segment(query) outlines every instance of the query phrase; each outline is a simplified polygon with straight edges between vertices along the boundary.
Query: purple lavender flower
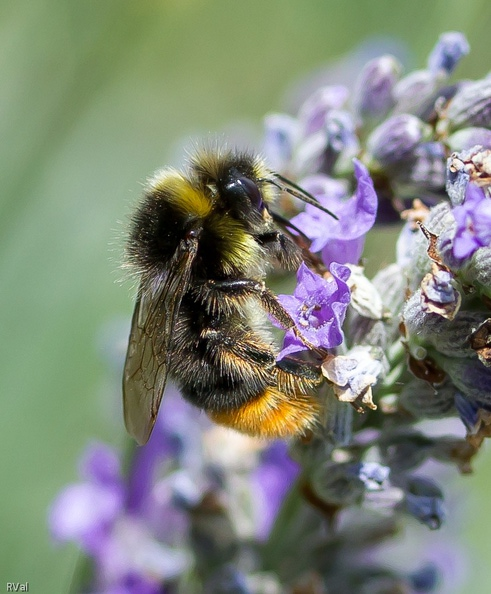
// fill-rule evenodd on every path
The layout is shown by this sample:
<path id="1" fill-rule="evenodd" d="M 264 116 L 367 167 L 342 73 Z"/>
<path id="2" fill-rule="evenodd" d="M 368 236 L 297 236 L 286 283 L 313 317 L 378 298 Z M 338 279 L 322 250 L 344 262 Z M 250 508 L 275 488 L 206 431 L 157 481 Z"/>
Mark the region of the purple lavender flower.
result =
<path id="1" fill-rule="evenodd" d="M 94 554 L 98 553 L 112 526 L 121 513 L 124 505 L 124 489 L 119 460 L 114 450 L 102 443 L 93 443 L 87 447 L 80 464 L 80 474 L 84 478 L 84 482 L 73 484 L 64 489 L 51 507 L 49 521 L 53 537 L 59 541 L 76 540 L 85 552 Z"/>
<path id="2" fill-rule="evenodd" d="M 324 348 L 332 348 L 341 344 L 343 340 L 343 333 L 341 328 L 350 298 L 350 293 L 347 282 L 350 272 L 348 268 L 335 263 L 331 264 L 330 270 L 332 277 L 329 281 L 311 271 L 303 262 L 297 274 L 297 286 L 293 295 L 280 295 L 279 299 L 283 306 L 294 319 L 301 333 L 311 344 Z M 301 340 L 296 337 L 290 329 L 285 335 L 284 346 L 278 357 L 280 359 L 291 353 L 301 351 L 307 348 Z"/>
<path id="3" fill-rule="evenodd" d="M 101 592 L 108 594 L 113 592 L 133 594 L 160 592 L 163 582 L 177 578 L 189 565 L 189 554 L 182 548 L 189 523 L 185 511 L 177 502 L 183 470 L 177 473 L 172 470 L 173 463 L 186 458 L 186 450 L 192 447 L 196 466 L 200 462 L 201 444 L 194 439 L 199 434 L 191 428 L 197 420 L 197 411 L 178 396 L 171 387 L 163 404 L 153 433 L 147 445 L 138 449 L 131 463 L 128 479 L 124 480 L 119 459 L 114 450 L 103 444 L 90 445 L 82 459 L 80 474 L 83 482 L 68 486 L 58 495 L 50 510 L 49 522 L 53 536 L 58 542 L 75 541 L 94 559 L 96 571 L 95 579 Z M 157 481 L 157 471 L 163 466 L 168 468 L 165 477 Z M 192 437 L 183 439 L 188 431 Z M 199 481 L 199 477 L 193 475 L 193 480 Z"/>
<path id="4" fill-rule="evenodd" d="M 469 259 L 478 248 L 488 246 L 491 241 L 491 199 L 485 195 L 482 189 L 470 182 L 467 187 L 465 200 L 462 205 L 454 207 L 453 212 L 457 225 L 453 246 L 453 254 L 456 259 L 462 262 Z"/>
<path id="5" fill-rule="evenodd" d="M 286 443 L 278 441 L 274 443 L 261 453 L 260 461 L 252 476 L 253 489 L 257 503 L 257 537 L 262 541 L 268 537 L 283 500 L 299 473 L 300 466 L 289 457 Z"/>
<path id="6" fill-rule="evenodd" d="M 310 205 L 306 205 L 305 211 L 293 218 L 292 222 L 312 241 L 311 248 L 313 252 L 321 251 L 324 262 L 328 265 L 332 262 L 357 264 L 363 249 L 365 235 L 375 222 L 377 207 L 377 197 L 372 180 L 366 168 L 362 163 L 355 159 L 354 165 L 357 188 L 355 194 L 350 198 L 346 200 L 345 185 L 341 182 L 322 175 L 318 175 L 303 179 L 302 186 L 315 196 L 323 206 L 337 214 L 339 220 L 334 219 Z"/>

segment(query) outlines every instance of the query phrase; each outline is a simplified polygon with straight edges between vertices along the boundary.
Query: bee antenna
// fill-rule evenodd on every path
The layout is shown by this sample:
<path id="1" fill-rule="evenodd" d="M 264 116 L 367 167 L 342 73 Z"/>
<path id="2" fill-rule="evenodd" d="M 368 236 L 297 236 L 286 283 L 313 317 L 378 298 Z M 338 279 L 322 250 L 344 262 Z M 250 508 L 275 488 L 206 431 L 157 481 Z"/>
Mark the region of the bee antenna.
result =
<path id="1" fill-rule="evenodd" d="M 316 198 L 305 190 L 290 180 L 277 173 L 273 173 L 274 178 L 264 178 L 258 181 L 266 182 L 275 186 L 279 189 L 288 193 L 304 202 L 312 205 L 337 220 L 339 220 L 337 216 L 329 210 L 322 206 Z"/>
<path id="2" fill-rule="evenodd" d="M 290 220 L 276 212 L 270 211 L 272 217 L 275 222 L 289 229 L 293 230 L 306 241 L 310 242 L 310 240 L 299 228 L 292 224 Z"/>

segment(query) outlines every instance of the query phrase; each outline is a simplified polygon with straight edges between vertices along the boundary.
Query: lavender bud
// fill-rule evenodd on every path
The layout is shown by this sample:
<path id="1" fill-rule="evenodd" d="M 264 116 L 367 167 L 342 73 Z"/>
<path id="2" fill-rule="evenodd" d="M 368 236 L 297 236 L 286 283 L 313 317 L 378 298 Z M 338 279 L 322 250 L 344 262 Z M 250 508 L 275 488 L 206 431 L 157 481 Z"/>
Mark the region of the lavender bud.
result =
<path id="1" fill-rule="evenodd" d="M 298 121 L 292 117 L 285 114 L 275 114 L 268 114 L 264 119 L 265 131 L 265 135 L 263 149 L 269 163 L 273 170 L 278 171 L 284 171 L 292 156 L 294 147 L 298 139 L 299 133 L 299 128 Z"/>
<path id="2" fill-rule="evenodd" d="M 351 292 L 351 305 L 361 316 L 375 320 L 379 320 L 383 318 L 384 314 L 384 309 L 381 297 L 379 293 L 371 282 L 365 276 L 363 267 L 352 264 L 348 266 L 352 272 L 347 283 Z"/>
<path id="3" fill-rule="evenodd" d="M 418 227 L 408 223 L 398 239 L 397 246 L 397 260 L 406 275 L 409 282 L 408 288 L 413 291 L 417 290 L 423 277 L 431 268 L 431 261 L 428 256 L 428 240 Z M 423 222 L 428 231 L 440 237 L 445 231 L 455 225 L 455 220 L 448 202 L 442 202 L 430 209 L 426 216 L 422 215 L 418 220 L 424 218 Z"/>
<path id="4" fill-rule="evenodd" d="M 440 142 L 423 142 L 415 148 L 412 161 L 408 162 L 408 167 L 398 172 L 398 181 L 415 186 L 437 191 L 444 187 L 445 181 L 445 150 L 443 146 Z"/>
<path id="5" fill-rule="evenodd" d="M 435 235 L 439 235 L 442 231 L 446 229 L 453 220 L 452 212 L 447 202 L 442 202 L 431 208 L 429 214 L 424 223 L 428 230 Z M 427 248 L 428 243 L 423 234 L 420 234 L 421 240 L 426 247 Z"/>
<path id="6" fill-rule="evenodd" d="M 438 386 L 434 386 L 427 382 L 416 378 L 406 383 L 401 392 L 399 398 L 399 406 L 411 413 L 416 419 L 435 419 L 444 417 L 455 412 L 454 407 L 454 396 L 456 391 L 453 385 L 448 381 Z"/>
<path id="7" fill-rule="evenodd" d="M 394 114 L 420 114 L 426 109 L 429 102 L 434 97 L 437 86 L 437 82 L 433 73 L 426 70 L 418 70 L 401 79 L 394 87 L 394 96 L 396 104 L 393 110 Z"/>
<path id="8" fill-rule="evenodd" d="M 430 453 L 433 447 L 434 441 L 430 438 L 417 431 L 409 430 L 406 431 L 402 430 L 398 433 L 394 433 L 386 432 L 380 441 L 380 448 L 383 458 L 384 463 L 388 465 L 395 472 L 403 472 L 418 466 L 428 459 Z"/>
<path id="9" fill-rule="evenodd" d="M 461 205 L 464 201 L 467 188 L 470 179 L 470 174 L 465 169 L 465 165 L 460 159 L 456 158 L 456 153 L 447 159 L 447 170 L 446 191 L 453 205 Z"/>
<path id="10" fill-rule="evenodd" d="M 421 296 L 423 309 L 428 312 L 436 313 L 449 320 L 453 320 L 459 309 L 461 304 L 461 296 L 458 290 L 454 286 L 454 275 L 446 269 L 434 265 L 433 270 L 424 277 L 421 283 Z"/>
<path id="11" fill-rule="evenodd" d="M 327 173 L 331 172 L 336 164 L 339 157 L 343 155 L 343 163 L 341 163 L 341 169 L 351 167 L 352 159 L 359 153 L 359 143 L 355 128 L 355 124 L 350 113 L 342 110 L 331 110 L 325 117 L 326 145 L 321 170 Z"/>
<path id="12" fill-rule="evenodd" d="M 462 57 L 469 53 L 470 48 L 466 38 L 461 32 L 448 32 L 441 35 L 436 45 L 432 51 L 428 59 L 428 67 L 431 72 L 438 74 L 442 72 L 446 75 L 450 75 L 453 71 Z"/>
<path id="13" fill-rule="evenodd" d="M 341 464 L 328 464 L 316 471 L 312 477 L 312 485 L 314 489 L 322 498 L 331 503 L 344 506 L 362 501 L 365 491 L 377 491 L 383 489 L 388 478 L 390 469 L 377 463 L 343 463 Z"/>
<path id="14" fill-rule="evenodd" d="M 409 574 L 408 578 L 411 584 L 413 591 L 417 593 L 428 593 L 436 590 L 440 584 L 440 579 L 441 577 L 439 569 L 433 564 L 428 564 Z"/>
<path id="15" fill-rule="evenodd" d="M 450 102 L 443 119 L 445 123 L 445 127 L 452 131 L 458 129 L 472 126 L 490 128 L 491 126 L 491 78 L 487 78 L 463 85 Z"/>
<path id="16" fill-rule="evenodd" d="M 462 204 L 465 198 L 468 183 L 471 181 L 477 185 L 484 188 L 491 186 L 491 149 L 485 149 L 480 145 L 476 145 L 468 149 L 451 155 L 447 162 L 447 191 L 454 205 Z"/>
<path id="17" fill-rule="evenodd" d="M 313 172 L 317 172 L 321 169 L 324 152 L 328 143 L 326 130 L 322 128 L 302 139 L 293 155 L 293 170 L 300 176 L 309 174 Z"/>
<path id="18" fill-rule="evenodd" d="M 453 359 L 447 358 L 444 362 L 444 369 L 447 372 L 456 388 L 464 394 L 468 398 L 487 407 L 491 407 L 491 368 L 483 365 L 477 357 L 474 359 Z"/>
<path id="19" fill-rule="evenodd" d="M 354 344 L 365 345 L 370 345 L 386 349 L 389 342 L 386 322 L 379 320 L 375 320 L 355 314 L 347 318 L 347 332 Z"/>
<path id="20" fill-rule="evenodd" d="M 438 332 L 445 321 L 440 315 L 426 311 L 423 306 L 421 294 L 421 290 L 417 290 L 406 302 L 402 312 L 402 318 L 404 322 L 409 342 L 410 347 L 412 340 L 416 341 L 416 346 L 430 339 L 433 334 Z"/>
<path id="21" fill-rule="evenodd" d="M 407 482 L 405 488 L 406 492 L 405 505 L 406 511 L 433 530 L 439 528 L 444 520 L 445 514 L 443 504 L 443 495 L 439 487 L 433 481 L 420 477 L 411 477 Z"/>
<path id="22" fill-rule="evenodd" d="M 471 335 L 480 327 L 487 317 L 487 313 L 468 311 L 461 311 L 451 322 L 445 320 L 440 324 L 435 325 L 432 332 L 428 335 L 428 342 L 434 346 L 439 352 L 449 357 L 468 358 L 474 357 L 474 352 L 471 347 L 470 340 Z"/>
<path id="23" fill-rule="evenodd" d="M 465 270 L 465 281 L 477 288 L 481 289 L 483 294 L 491 298 L 491 247 L 481 247 L 474 252 L 471 262 Z"/>
<path id="24" fill-rule="evenodd" d="M 479 406 L 474 402 L 465 397 L 461 392 L 456 392 L 454 402 L 455 400 L 455 406 L 464 425 L 470 434 L 474 434 L 479 425 Z"/>
<path id="25" fill-rule="evenodd" d="M 378 272 L 372 280 L 373 285 L 377 289 L 381 296 L 384 307 L 388 313 L 385 317 L 383 325 L 388 339 L 392 341 L 396 339 L 399 335 L 399 330 L 400 314 L 405 298 L 405 292 L 407 288 L 407 279 L 399 265 L 394 263 L 384 268 Z"/>
<path id="26" fill-rule="evenodd" d="M 355 465 L 349 463 L 341 464 L 334 464 L 330 463 L 323 466 L 316 470 L 312 476 L 312 486 L 315 492 L 323 499 L 333 505 L 345 506 L 362 502 L 364 492 L 364 484 L 353 469 Z"/>
<path id="27" fill-rule="evenodd" d="M 404 276 L 400 267 L 396 264 L 392 264 L 378 272 L 370 284 L 381 303 L 381 308 L 377 305 L 375 309 L 381 312 L 381 318 L 377 320 L 371 319 L 359 314 L 348 316 L 349 329 L 348 333 L 354 344 L 378 346 L 385 349 L 389 343 L 395 340 L 399 335 L 399 313 L 403 304 L 407 280 Z M 358 292 L 352 288 L 352 305 L 354 293 Z M 362 292 L 365 296 L 371 293 Z"/>
<path id="28" fill-rule="evenodd" d="M 341 85 L 331 85 L 320 88 L 310 95 L 301 107 L 298 116 L 302 126 L 302 130 L 305 135 L 313 134 L 324 126 L 326 116 L 332 109 L 341 109 L 349 96 L 349 92 L 347 88 Z"/>
<path id="29" fill-rule="evenodd" d="M 374 59 L 368 62 L 362 70 L 356 81 L 352 100 L 355 113 L 361 118 L 379 118 L 385 115 L 394 104 L 393 91 L 394 86 L 399 77 L 401 70 L 401 66 L 400 62 L 390 55 L 385 55 Z"/>
<path id="30" fill-rule="evenodd" d="M 412 157 L 417 146 L 429 136 L 431 132 L 430 128 L 415 116 L 408 114 L 401 114 L 390 118 L 384 122 L 371 133 L 367 141 L 367 147 L 372 156 L 383 166 L 393 166 Z"/>
<path id="31" fill-rule="evenodd" d="M 477 145 L 479 145 L 485 148 L 491 148 L 491 130 L 481 127 L 467 127 L 469 128 L 464 128 L 453 133 L 447 140 L 447 143 L 451 151 L 459 151 L 468 150 Z"/>

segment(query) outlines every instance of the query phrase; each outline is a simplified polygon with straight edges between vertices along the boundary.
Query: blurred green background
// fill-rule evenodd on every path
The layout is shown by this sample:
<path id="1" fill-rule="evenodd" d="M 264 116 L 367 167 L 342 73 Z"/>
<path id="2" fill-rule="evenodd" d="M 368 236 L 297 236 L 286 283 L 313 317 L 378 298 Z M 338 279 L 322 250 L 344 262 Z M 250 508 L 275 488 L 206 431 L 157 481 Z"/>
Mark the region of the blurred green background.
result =
<path id="1" fill-rule="evenodd" d="M 46 525 L 46 510 L 60 487 L 77 477 L 76 460 L 90 438 L 104 439 L 116 444 L 123 441 L 123 428 L 118 405 L 119 377 L 107 353 L 119 321 L 127 321 L 132 311 L 131 290 L 116 283 L 122 225 L 148 173 L 170 161 L 177 162 L 187 139 L 210 133 L 250 129 L 251 138 L 259 137 L 263 114 L 283 108 L 282 97 L 293 81 L 341 56 L 373 36 L 390 36 L 406 44 L 415 66 L 422 67 L 440 32 L 459 29 L 467 35 L 473 49 L 458 74 L 477 78 L 490 70 L 490 0 L 459 1 L 425 1 L 237 0 L 17 0 L 0 4 L 0 132 L 1 194 L 0 239 L 1 393 L 0 431 L 2 469 L 0 487 L 0 592 L 8 581 L 30 581 L 30 592 L 52 594 L 67 591 L 76 558 L 75 547 L 57 548 L 51 543 Z M 475 476 L 455 479 L 457 496 L 452 497 L 449 522 L 456 521 L 469 573 L 462 591 L 488 592 L 491 575 L 489 564 L 491 517 L 487 491 L 491 487 L 490 456 L 483 451 L 475 465 Z"/>

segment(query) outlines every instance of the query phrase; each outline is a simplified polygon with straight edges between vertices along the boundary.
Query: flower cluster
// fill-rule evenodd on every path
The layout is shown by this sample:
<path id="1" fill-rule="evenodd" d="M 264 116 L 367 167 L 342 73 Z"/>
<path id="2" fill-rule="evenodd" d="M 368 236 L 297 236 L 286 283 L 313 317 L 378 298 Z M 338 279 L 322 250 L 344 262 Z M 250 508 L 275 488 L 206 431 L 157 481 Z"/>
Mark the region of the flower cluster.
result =
<path id="1" fill-rule="evenodd" d="M 282 500 L 299 471 L 299 467 L 288 455 L 286 444 L 277 442 L 263 450 L 254 439 L 213 427 L 199 411 L 184 401 L 171 385 L 149 443 L 133 452 L 123 473 L 123 461 L 114 449 L 102 443 L 89 444 L 81 460 L 79 473 L 82 480 L 63 489 L 50 507 L 49 522 L 53 538 L 60 542 L 75 541 L 92 562 L 80 590 L 96 594 L 159 594 L 163 592 L 193 592 L 205 587 L 215 593 L 214 584 L 222 580 L 242 579 L 229 563 L 251 553 L 250 542 L 259 547 L 268 537 Z M 252 486 L 255 498 L 251 501 L 249 490 Z"/>
<path id="2" fill-rule="evenodd" d="M 319 391 L 323 414 L 322 423 L 309 439 L 267 445 L 211 426 L 177 396 L 167 395 L 151 441 L 128 460 L 123 474 L 118 456 L 104 445 L 93 446 L 82 461 L 81 482 L 68 487 L 54 500 L 49 521 L 56 540 L 75 540 L 93 563 L 83 590 L 91 594 L 188 593 L 383 593 L 450 592 L 460 578 L 450 573 L 456 564 L 432 553 L 400 568 L 389 562 L 384 548 L 412 518 L 434 531 L 446 520 L 442 482 L 452 465 L 466 474 L 484 438 L 491 433 L 491 79 L 450 81 L 453 71 L 470 49 L 462 33 L 442 34 L 423 69 L 405 75 L 396 57 L 386 55 L 368 62 L 349 88 L 332 85 L 315 90 L 294 115 L 274 114 L 267 116 L 264 152 L 272 167 L 314 196 L 336 219 L 309 204 L 302 211 L 294 201 L 284 205 L 296 209 L 291 226 L 310 240 L 311 262 L 299 268 L 295 293 L 278 297 L 298 328 L 286 333 L 280 357 L 317 357 L 326 381 Z M 366 234 L 377 225 L 403 219 L 393 261 L 368 280 L 361 262 Z"/>

